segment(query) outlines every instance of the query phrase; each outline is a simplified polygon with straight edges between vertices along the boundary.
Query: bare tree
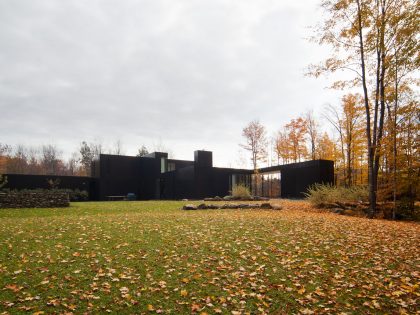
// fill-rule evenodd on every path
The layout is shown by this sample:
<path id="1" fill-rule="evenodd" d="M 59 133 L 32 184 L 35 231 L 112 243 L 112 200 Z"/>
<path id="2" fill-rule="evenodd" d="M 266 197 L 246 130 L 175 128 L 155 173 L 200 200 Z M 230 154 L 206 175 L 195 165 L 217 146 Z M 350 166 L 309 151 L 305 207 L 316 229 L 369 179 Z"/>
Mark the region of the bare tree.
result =
<path id="1" fill-rule="evenodd" d="M 67 168 L 68 174 L 73 176 L 79 174 L 79 160 L 80 160 L 77 152 L 73 152 L 67 163 Z"/>
<path id="2" fill-rule="evenodd" d="M 115 143 L 114 150 L 112 152 L 113 154 L 118 155 L 123 155 L 124 153 L 122 142 L 119 138 Z"/>
<path id="3" fill-rule="evenodd" d="M 7 168 L 7 172 L 10 173 L 19 174 L 23 174 L 27 173 L 27 159 L 26 150 L 24 146 L 22 145 L 17 145 L 12 156 L 8 159 Z"/>
<path id="4" fill-rule="evenodd" d="M 29 147 L 27 150 L 28 167 L 27 172 L 28 170 L 28 174 L 41 174 L 40 157 L 40 152 L 39 148 L 33 147 Z"/>
<path id="5" fill-rule="evenodd" d="M 83 141 L 80 146 L 79 152 L 80 152 L 81 157 L 80 162 L 82 165 L 84 172 L 85 175 L 89 176 L 91 173 L 91 168 L 92 162 L 94 159 L 99 157 L 102 152 L 102 145 L 99 143 L 91 143 L 89 144 L 85 141 Z"/>
<path id="6" fill-rule="evenodd" d="M 316 152 L 317 152 L 316 148 L 317 140 L 319 136 L 319 125 L 314 116 L 313 111 L 308 111 L 305 115 L 306 124 L 307 126 L 306 130 L 309 137 L 311 148 L 311 159 L 314 160 L 316 159 Z"/>
<path id="7" fill-rule="evenodd" d="M 243 129 L 242 134 L 246 141 L 246 144 L 240 144 L 240 146 L 251 153 L 251 159 L 254 171 L 257 171 L 258 162 L 266 160 L 267 152 L 266 150 L 267 146 L 266 131 L 264 126 L 260 124 L 259 120 L 255 120 L 251 122 Z"/>
<path id="8" fill-rule="evenodd" d="M 0 173 L 5 173 L 7 170 L 7 166 L 9 157 L 12 150 L 11 146 L 7 144 L 4 144 L 0 143 Z"/>
<path id="9" fill-rule="evenodd" d="M 172 150 L 165 145 L 163 143 L 161 138 L 159 138 L 159 141 L 153 145 L 153 151 L 156 152 L 164 152 L 168 153 L 168 157 L 170 158 L 174 158 L 174 154 Z"/>
<path id="10" fill-rule="evenodd" d="M 4 144 L 0 143 L 0 156 L 6 156 L 10 155 L 10 154 L 12 151 L 12 147 L 10 145 L 6 144 Z"/>
<path id="11" fill-rule="evenodd" d="M 146 146 L 144 145 L 143 144 L 139 150 L 138 148 L 138 151 L 137 156 L 140 157 L 146 156 L 148 153 L 149 155 L 149 153 Z"/>
<path id="12" fill-rule="evenodd" d="M 48 144 L 50 145 L 43 145 L 42 148 L 42 158 L 41 163 L 43 167 L 45 174 L 50 175 L 55 175 L 59 173 L 60 156 L 61 152 L 59 151 L 55 145 Z"/>

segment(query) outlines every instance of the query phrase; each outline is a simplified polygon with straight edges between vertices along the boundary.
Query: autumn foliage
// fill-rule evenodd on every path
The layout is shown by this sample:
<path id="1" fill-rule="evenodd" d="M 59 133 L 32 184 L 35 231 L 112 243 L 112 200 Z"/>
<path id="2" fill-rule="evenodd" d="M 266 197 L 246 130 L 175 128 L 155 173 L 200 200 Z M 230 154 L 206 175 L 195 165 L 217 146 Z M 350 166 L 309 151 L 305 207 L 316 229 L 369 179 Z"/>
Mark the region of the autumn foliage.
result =
<path id="1" fill-rule="evenodd" d="M 404 193 L 414 199 L 418 185 L 418 174 L 413 178 L 411 159 L 407 166 L 407 171 L 401 172 L 397 166 L 399 129 L 404 120 L 399 120 L 402 108 L 414 103 L 417 109 L 411 108 L 415 117 L 418 112 L 418 101 L 413 89 L 418 83 L 416 76 L 420 65 L 419 50 L 419 2 L 412 0 L 357 0 L 353 1 L 339 0 L 326 0 L 321 2 L 325 15 L 324 20 L 320 23 L 314 39 L 319 43 L 332 48 L 330 56 L 319 64 L 311 67 L 311 74 L 317 77 L 323 74 L 330 75 L 339 71 L 345 71 L 350 75 L 349 79 L 335 81 L 333 87 L 339 89 L 353 89 L 359 91 L 364 109 L 364 124 L 370 208 L 370 216 L 374 217 L 377 203 L 383 181 L 384 167 L 392 167 L 392 191 L 394 204 L 398 197 L 399 173 L 410 173 L 410 185 Z M 414 125 L 410 127 L 410 141 L 418 138 L 418 128 L 419 118 L 417 114 Z M 411 146 L 410 156 L 415 155 L 418 162 L 418 150 Z M 347 172 L 347 185 L 350 180 L 351 173 Z M 389 152 L 392 159 L 383 160 Z"/>

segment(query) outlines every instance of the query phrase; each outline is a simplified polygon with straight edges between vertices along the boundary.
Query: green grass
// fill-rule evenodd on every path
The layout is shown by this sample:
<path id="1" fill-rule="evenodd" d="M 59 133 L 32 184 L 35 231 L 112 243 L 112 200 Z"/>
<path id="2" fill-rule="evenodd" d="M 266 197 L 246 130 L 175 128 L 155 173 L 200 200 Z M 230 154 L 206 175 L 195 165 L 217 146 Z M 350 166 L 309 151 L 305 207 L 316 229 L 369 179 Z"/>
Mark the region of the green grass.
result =
<path id="1" fill-rule="evenodd" d="M 179 210 L 185 202 L 157 201 L 153 202 L 98 202 L 74 203 L 67 209 L 0 209 L 0 312 L 8 314 L 45 312 L 50 313 L 158 313 L 186 314 L 193 313 L 223 314 L 248 313 L 325 313 L 374 314 L 398 312 L 415 313 L 419 295 L 419 226 L 415 224 L 353 218 L 308 211 L 307 203 L 282 201 L 285 211 L 244 210 L 217 210 L 185 211 Z"/>

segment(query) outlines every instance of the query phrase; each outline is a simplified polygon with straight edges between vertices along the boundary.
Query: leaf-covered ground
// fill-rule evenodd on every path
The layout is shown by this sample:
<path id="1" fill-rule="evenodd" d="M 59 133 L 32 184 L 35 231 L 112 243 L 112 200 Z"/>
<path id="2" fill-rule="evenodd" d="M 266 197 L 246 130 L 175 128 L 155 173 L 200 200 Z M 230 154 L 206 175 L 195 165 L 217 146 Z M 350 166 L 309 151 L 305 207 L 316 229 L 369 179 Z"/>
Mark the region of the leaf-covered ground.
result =
<path id="1" fill-rule="evenodd" d="M 348 217 L 331 214 L 312 212 L 305 202 L 280 201 L 285 210 L 219 210 L 181 211 L 182 202 L 135 202 L 73 203 L 69 209 L 50 209 L 0 210 L 0 313 L 7 314 L 25 313 L 34 314 L 126 313 L 221 314 L 300 314 L 368 314 L 419 313 L 420 245 L 420 227 L 416 224 Z"/>

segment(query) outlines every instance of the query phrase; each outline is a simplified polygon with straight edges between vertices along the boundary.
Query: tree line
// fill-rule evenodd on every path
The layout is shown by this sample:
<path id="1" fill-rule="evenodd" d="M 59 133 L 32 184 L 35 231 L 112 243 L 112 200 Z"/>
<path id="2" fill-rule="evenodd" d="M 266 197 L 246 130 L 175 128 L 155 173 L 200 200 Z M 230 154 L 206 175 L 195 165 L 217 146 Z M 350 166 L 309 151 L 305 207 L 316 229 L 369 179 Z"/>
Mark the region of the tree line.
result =
<path id="1" fill-rule="evenodd" d="M 417 76 L 420 64 L 419 22 L 420 3 L 415 0 L 325 0 L 321 3 L 326 17 L 319 25 L 313 39 L 320 44 L 332 47 L 330 56 L 320 64 L 311 66 L 310 74 L 316 77 L 324 74 L 330 75 L 339 71 L 346 71 L 350 77 L 346 80 L 335 81 L 334 88 L 346 90 L 354 89 L 360 93 L 362 102 L 364 139 L 367 164 L 370 210 L 370 217 L 374 216 L 379 192 L 385 178 L 390 177 L 394 202 L 398 194 L 398 186 L 404 184 L 408 194 L 413 196 L 418 185 L 419 165 L 418 153 L 419 133 L 419 111 L 418 96 L 415 90 L 419 83 Z"/>
<path id="2" fill-rule="evenodd" d="M 347 94 L 342 97 L 339 106 L 326 105 L 319 118 L 311 111 L 290 120 L 269 138 L 266 127 L 257 120 L 252 121 L 243 128 L 242 133 L 245 143 L 239 145 L 250 153 L 250 159 L 254 170 L 265 164 L 286 164 L 321 159 L 334 161 L 335 173 L 335 185 L 349 187 L 369 184 L 369 154 L 365 131 L 366 119 L 363 104 L 363 97 L 358 94 Z M 412 102 L 400 105 L 396 128 L 392 120 L 385 120 L 379 164 L 377 184 L 377 198 L 382 201 L 387 200 L 394 200 L 406 197 L 418 199 L 420 184 L 420 172 L 419 167 L 420 155 L 419 144 L 420 129 L 419 125 L 420 115 L 419 107 Z M 320 122 L 326 122 L 330 128 L 325 128 L 325 124 Z"/>
<path id="3" fill-rule="evenodd" d="M 94 160 L 98 158 L 100 154 L 109 154 L 122 155 L 124 152 L 121 141 L 117 141 L 111 148 L 105 148 L 100 142 L 92 142 L 82 141 L 77 149 L 67 159 L 63 157 L 63 151 L 55 145 L 51 144 L 42 145 L 37 147 L 33 146 L 17 145 L 13 146 L 8 144 L 0 143 L 0 174 L 21 174 L 44 175 L 91 176 L 91 165 Z M 144 145 L 139 148 L 137 155 L 142 156 L 148 154 L 148 149 Z"/>
<path id="4" fill-rule="evenodd" d="M 329 158 L 336 162 L 338 184 L 350 186 L 356 184 L 367 184 L 369 191 L 370 217 L 374 217 L 378 198 L 391 198 L 395 201 L 404 195 L 417 199 L 420 173 L 419 144 L 419 130 L 420 110 L 418 95 L 420 57 L 419 28 L 420 3 L 414 0 L 324 0 L 320 3 L 325 17 L 316 27 L 313 41 L 331 48 L 329 57 L 318 64 L 309 66 L 308 74 L 315 77 L 334 74 L 340 71 L 346 72 L 346 79 L 334 81 L 332 88 L 345 91 L 340 108 L 329 107 L 327 116 L 328 120 L 334 127 L 338 135 L 336 139 L 323 135 L 317 137 L 316 123 L 308 116 L 294 119 L 277 134 L 276 149 L 279 157 L 283 162 L 298 161 L 310 158 Z M 305 146 L 305 138 L 311 145 Z M 246 148 L 250 150 L 249 141 Z M 244 128 L 244 136 L 248 134 Z"/>

